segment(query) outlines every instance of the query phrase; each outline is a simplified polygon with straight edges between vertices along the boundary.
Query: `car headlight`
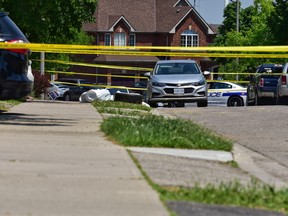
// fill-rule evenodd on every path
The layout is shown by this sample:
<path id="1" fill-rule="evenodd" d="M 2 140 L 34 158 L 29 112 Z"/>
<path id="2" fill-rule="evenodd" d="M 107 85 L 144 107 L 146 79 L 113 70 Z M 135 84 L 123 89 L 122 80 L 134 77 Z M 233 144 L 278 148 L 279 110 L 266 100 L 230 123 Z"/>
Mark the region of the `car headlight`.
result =
<path id="1" fill-rule="evenodd" d="M 167 85 L 164 83 L 156 82 L 154 79 L 152 82 L 153 87 L 154 86 L 163 87 Z"/>
<path id="2" fill-rule="evenodd" d="M 206 80 L 204 79 L 200 80 L 202 81 L 192 83 L 192 85 L 196 86 L 200 86 L 205 84 Z"/>

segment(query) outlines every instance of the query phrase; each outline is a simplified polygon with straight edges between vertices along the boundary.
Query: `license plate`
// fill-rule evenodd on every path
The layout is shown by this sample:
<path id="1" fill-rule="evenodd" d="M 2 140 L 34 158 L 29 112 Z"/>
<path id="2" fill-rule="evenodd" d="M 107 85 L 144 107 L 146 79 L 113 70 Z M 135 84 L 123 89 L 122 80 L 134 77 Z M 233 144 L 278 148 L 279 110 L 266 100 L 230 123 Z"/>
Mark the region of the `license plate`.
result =
<path id="1" fill-rule="evenodd" d="M 174 89 L 174 94 L 184 94 L 184 89 Z"/>

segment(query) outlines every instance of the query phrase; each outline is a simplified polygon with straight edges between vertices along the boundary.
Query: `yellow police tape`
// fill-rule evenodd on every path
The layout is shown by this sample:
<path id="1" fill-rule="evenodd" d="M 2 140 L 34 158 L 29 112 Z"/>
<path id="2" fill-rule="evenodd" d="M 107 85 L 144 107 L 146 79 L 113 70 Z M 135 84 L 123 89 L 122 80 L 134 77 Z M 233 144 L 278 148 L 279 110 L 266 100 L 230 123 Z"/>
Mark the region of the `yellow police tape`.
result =
<path id="1" fill-rule="evenodd" d="M 57 60 L 46 60 L 43 62 L 48 62 L 61 64 L 74 65 L 88 67 L 104 68 L 117 69 L 122 70 L 145 71 L 149 71 L 149 72 L 153 70 L 153 68 L 134 67 L 126 66 L 110 65 L 98 64 L 94 64 L 78 62 L 74 62 Z M 142 78 L 147 79 L 147 77 L 139 76 L 116 75 L 112 75 L 98 74 L 97 75 L 88 73 L 80 73 L 74 72 L 68 71 L 70 72 L 59 71 L 47 70 L 47 72 L 52 73 L 60 73 L 73 75 L 74 74 L 92 76 L 110 76 L 121 77 L 138 78 Z M 220 75 L 257 75 L 257 73 L 245 72 L 210 72 L 211 75 L 215 74 Z M 265 73 L 265 76 L 272 76 L 277 75 L 279 76 L 283 74 L 281 73 Z M 41 60 L 34 59 L 31 61 L 39 61 Z M 263 75 L 263 73 L 260 74 Z"/>
<path id="2" fill-rule="evenodd" d="M 163 46 L 110 46 L 88 45 L 84 45 L 62 44 L 52 44 L 30 43 L 0 43 L 0 48 L 5 49 L 12 49 L 16 48 L 21 49 L 29 49 L 33 51 L 60 50 L 81 50 L 85 51 L 90 50 L 117 50 L 115 51 L 124 50 L 163 50 L 168 51 L 166 50 L 183 51 L 215 51 L 228 52 L 226 51 L 233 52 L 271 52 L 275 53 L 280 52 L 288 52 L 288 46 L 238 46 L 216 47 L 207 46 L 205 47 L 177 47 L 173 46 L 169 47 Z"/>
<path id="3" fill-rule="evenodd" d="M 55 50 L 46 50 L 42 49 L 44 50 L 34 50 L 34 52 L 42 52 L 55 53 L 76 54 L 85 54 L 106 55 L 115 55 L 136 56 L 164 56 L 185 57 L 195 58 L 200 57 L 205 57 L 226 58 L 279 58 L 288 58 L 288 54 L 274 54 L 268 53 L 270 54 L 259 54 L 251 53 L 253 54 L 243 53 L 222 53 L 194 52 L 168 52 L 170 51 L 164 52 L 155 52 L 133 51 L 111 50 Z"/>
<path id="4" fill-rule="evenodd" d="M 139 76 L 130 76 L 124 75 L 102 74 L 93 74 L 89 73 L 75 72 L 69 72 L 71 71 L 67 72 L 59 71 L 50 70 L 46 70 L 45 72 L 53 74 L 59 74 L 76 75 L 91 76 L 95 76 L 110 77 L 127 78 L 131 78 L 136 79 L 134 78 L 144 79 L 148 79 L 147 77 Z"/>
<path id="5" fill-rule="evenodd" d="M 126 89 L 135 90 L 147 90 L 147 88 L 138 88 L 134 87 L 118 86 L 107 85 L 95 84 L 85 84 L 83 83 L 79 85 L 79 84 L 67 82 L 59 81 L 55 80 L 57 81 L 53 81 L 53 83 L 65 85 L 74 86 L 84 86 L 91 87 L 97 89 L 104 89 L 102 88 L 109 89 L 114 88 L 126 90 Z"/>
<path id="6" fill-rule="evenodd" d="M 150 68 L 136 67 L 126 66 L 108 65 L 99 64 L 95 64 L 79 62 L 73 62 L 57 60 L 46 60 L 43 62 L 47 62 L 61 64 L 73 65 L 82 66 L 104 68 L 116 69 L 125 70 L 147 71 L 151 71 L 154 69 Z M 31 61 L 42 61 L 40 60 L 34 59 Z"/>

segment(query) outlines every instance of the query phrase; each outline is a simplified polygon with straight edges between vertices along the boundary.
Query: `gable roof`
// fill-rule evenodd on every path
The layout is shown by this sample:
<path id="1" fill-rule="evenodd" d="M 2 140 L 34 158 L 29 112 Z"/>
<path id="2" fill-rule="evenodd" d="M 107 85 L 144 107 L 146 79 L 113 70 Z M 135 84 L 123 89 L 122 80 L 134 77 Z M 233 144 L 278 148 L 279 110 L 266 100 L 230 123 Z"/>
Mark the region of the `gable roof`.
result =
<path id="1" fill-rule="evenodd" d="M 96 11 L 94 15 L 96 19 L 96 23 L 87 23 L 83 25 L 84 31 L 93 32 L 102 32 L 113 31 L 113 27 L 121 20 L 124 20 L 131 31 L 153 33 L 157 32 L 174 33 L 175 29 L 182 20 L 191 13 L 197 18 L 199 19 L 202 24 L 207 30 L 207 34 L 214 34 L 214 32 L 206 22 L 188 1 L 189 0 L 116 0 L 98 0 L 98 3 Z"/>

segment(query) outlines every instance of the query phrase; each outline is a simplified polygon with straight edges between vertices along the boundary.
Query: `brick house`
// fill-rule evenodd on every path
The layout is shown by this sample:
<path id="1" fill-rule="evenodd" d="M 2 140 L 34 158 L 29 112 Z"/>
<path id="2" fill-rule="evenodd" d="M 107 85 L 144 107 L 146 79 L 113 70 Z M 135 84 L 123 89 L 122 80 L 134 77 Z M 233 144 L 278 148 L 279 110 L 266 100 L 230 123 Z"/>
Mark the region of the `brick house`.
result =
<path id="1" fill-rule="evenodd" d="M 88 23 L 83 25 L 83 30 L 95 38 L 94 45 L 114 46 L 185 46 L 189 47 L 198 46 L 206 46 L 212 42 L 217 33 L 211 28 L 194 8 L 188 0 L 98 0 L 97 8 L 94 15 L 96 19 L 96 23 Z M 120 65 L 126 66 L 149 67 L 153 67 L 158 60 L 163 59 L 175 59 L 175 57 L 139 56 L 101 55 L 88 55 L 85 60 L 97 64 Z M 139 79 L 132 79 L 104 77 L 96 77 L 96 83 L 105 83 L 109 85 L 129 85 Z M 102 74 L 143 75 L 144 71 L 127 71 L 123 70 L 94 68 L 88 72 Z M 206 58 L 194 58 L 200 65 L 203 71 L 208 69 L 214 63 Z"/>

